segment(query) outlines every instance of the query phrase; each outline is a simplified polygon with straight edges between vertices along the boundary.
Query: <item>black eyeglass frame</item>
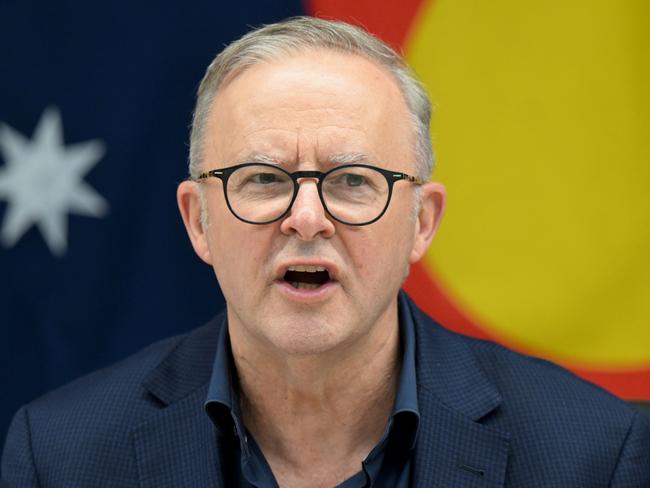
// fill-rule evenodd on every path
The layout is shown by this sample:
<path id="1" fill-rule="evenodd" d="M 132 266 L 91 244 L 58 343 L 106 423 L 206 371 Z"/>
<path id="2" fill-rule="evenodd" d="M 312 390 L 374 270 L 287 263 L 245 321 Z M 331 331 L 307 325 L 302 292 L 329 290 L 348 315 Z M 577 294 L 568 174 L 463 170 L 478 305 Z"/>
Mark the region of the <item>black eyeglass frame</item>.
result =
<path id="1" fill-rule="evenodd" d="M 300 186 L 299 180 L 304 178 L 317 179 L 317 188 L 320 200 L 326 213 L 334 220 L 345 225 L 356 226 L 362 226 L 374 223 L 384 215 L 391 201 L 393 186 L 396 182 L 404 180 L 420 186 L 425 183 L 421 178 L 401 172 L 389 170 L 366 164 L 348 164 L 335 167 L 325 172 L 314 170 L 307 170 L 290 172 L 276 165 L 265 163 L 244 163 L 220 169 L 215 169 L 200 173 L 197 177 L 189 178 L 193 181 L 200 183 L 213 176 L 221 180 L 226 203 L 231 213 L 241 221 L 254 225 L 266 225 L 282 219 L 289 213 L 297 197 Z M 228 198 L 227 189 L 228 180 L 235 171 L 241 168 L 251 166 L 269 167 L 282 172 L 291 178 L 294 188 L 293 195 L 285 211 L 279 216 L 271 220 L 260 222 L 250 221 L 238 215 L 233 209 Z M 377 171 L 385 177 L 388 185 L 388 196 L 384 207 L 379 215 L 369 221 L 360 223 L 350 223 L 340 219 L 333 215 L 328 208 L 322 193 L 322 185 L 325 178 L 331 173 L 346 168 L 364 168 Z"/>

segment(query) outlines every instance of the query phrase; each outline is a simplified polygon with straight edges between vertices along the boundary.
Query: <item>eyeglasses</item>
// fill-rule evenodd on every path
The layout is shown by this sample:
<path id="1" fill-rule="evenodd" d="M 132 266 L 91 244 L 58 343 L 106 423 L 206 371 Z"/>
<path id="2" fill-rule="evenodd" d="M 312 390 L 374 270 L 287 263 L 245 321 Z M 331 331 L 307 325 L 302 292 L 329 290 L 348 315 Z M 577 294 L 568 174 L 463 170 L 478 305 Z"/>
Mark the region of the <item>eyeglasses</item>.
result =
<path id="1" fill-rule="evenodd" d="M 283 218 L 290 210 L 297 196 L 300 187 L 299 180 L 304 178 L 317 179 L 318 193 L 324 209 L 334 220 L 347 225 L 360 226 L 370 224 L 380 219 L 388 207 L 395 182 L 404 180 L 420 186 L 425 182 L 418 177 L 395 171 L 388 170 L 364 164 L 351 164 L 336 167 L 326 172 L 316 171 L 301 171 L 289 172 L 277 166 L 264 163 L 245 163 L 225 168 L 212 170 L 199 174 L 193 181 L 203 182 L 212 177 L 222 179 L 225 198 L 230 211 L 240 220 L 252 224 L 268 224 Z"/>

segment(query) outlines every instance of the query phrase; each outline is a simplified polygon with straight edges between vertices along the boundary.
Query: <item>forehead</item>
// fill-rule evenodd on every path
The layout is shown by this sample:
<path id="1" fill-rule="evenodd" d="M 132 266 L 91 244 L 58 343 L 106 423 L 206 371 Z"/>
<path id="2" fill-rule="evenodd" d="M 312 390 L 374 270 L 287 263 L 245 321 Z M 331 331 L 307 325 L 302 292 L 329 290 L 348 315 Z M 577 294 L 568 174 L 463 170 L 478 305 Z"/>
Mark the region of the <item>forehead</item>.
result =
<path id="1" fill-rule="evenodd" d="M 412 160 L 412 133 L 406 104 L 394 78 L 385 68 L 361 56 L 325 50 L 306 50 L 282 59 L 260 62 L 234 77 L 221 87 L 212 106 L 207 126 L 204 160 L 226 165 L 245 159 L 248 154 L 263 154 L 287 163 L 320 162 L 330 154 L 353 153 L 367 154 L 369 158 L 394 166 L 402 160 Z"/>

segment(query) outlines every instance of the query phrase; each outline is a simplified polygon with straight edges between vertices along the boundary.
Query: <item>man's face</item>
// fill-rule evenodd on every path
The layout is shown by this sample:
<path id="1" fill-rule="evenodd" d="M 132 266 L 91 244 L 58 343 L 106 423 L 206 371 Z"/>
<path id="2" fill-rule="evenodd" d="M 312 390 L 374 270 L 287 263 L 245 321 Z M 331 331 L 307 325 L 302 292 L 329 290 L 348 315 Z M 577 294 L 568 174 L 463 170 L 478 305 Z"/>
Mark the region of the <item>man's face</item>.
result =
<path id="1" fill-rule="evenodd" d="M 278 222 L 256 226 L 238 220 L 227 208 L 220 179 L 211 179 L 204 184 L 209 224 L 206 229 L 197 228 L 198 183 L 185 182 L 179 189 L 179 203 L 197 254 L 213 266 L 227 303 L 231 334 L 283 354 L 312 354 L 353 345 L 380 324 L 396 319 L 396 294 L 408 272 L 409 263 L 422 257 L 436 226 L 413 217 L 414 186 L 406 182 L 396 182 L 389 208 L 379 221 L 361 228 L 340 224 L 327 215 L 319 199 L 315 180 L 304 179 L 290 213 Z M 204 148 L 202 171 L 226 167 L 256 159 L 272 160 L 288 170 L 329 170 L 343 157 L 364 155 L 365 163 L 412 174 L 416 173 L 413 132 L 405 102 L 394 80 L 383 68 L 361 57 L 321 50 L 301 52 L 287 59 L 261 63 L 240 74 L 222 86 L 211 109 Z M 330 279 L 317 288 L 297 288 L 285 278 L 289 267 L 325 268 Z M 425 203 L 426 219 L 437 221 L 439 209 Z M 424 188 L 426 202 L 434 192 L 441 203 L 442 193 Z"/>

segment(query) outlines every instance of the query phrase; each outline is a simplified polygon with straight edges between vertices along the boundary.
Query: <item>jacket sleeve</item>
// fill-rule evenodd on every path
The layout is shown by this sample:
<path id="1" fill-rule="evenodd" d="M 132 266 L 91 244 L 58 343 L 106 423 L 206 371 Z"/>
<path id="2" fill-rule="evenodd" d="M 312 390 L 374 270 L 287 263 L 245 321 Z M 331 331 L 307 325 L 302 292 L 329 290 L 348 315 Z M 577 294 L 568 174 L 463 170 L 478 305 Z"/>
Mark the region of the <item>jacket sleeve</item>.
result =
<path id="1" fill-rule="evenodd" d="M 650 421 L 640 413 L 636 413 L 625 441 L 621 449 L 620 455 L 610 483 L 610 487 L 622 488 L 625 487 L 650 487 Z"/>
<path id="2" fill-rule="evenodd" d="M 15 415 L 9 429 L 2 456 L 0 483 L 0 487 L 36 487 L 40 486 L 35 466 L 31 444 L 31 433 L 28 414 L 26 407 L 22 407 Z"/>

